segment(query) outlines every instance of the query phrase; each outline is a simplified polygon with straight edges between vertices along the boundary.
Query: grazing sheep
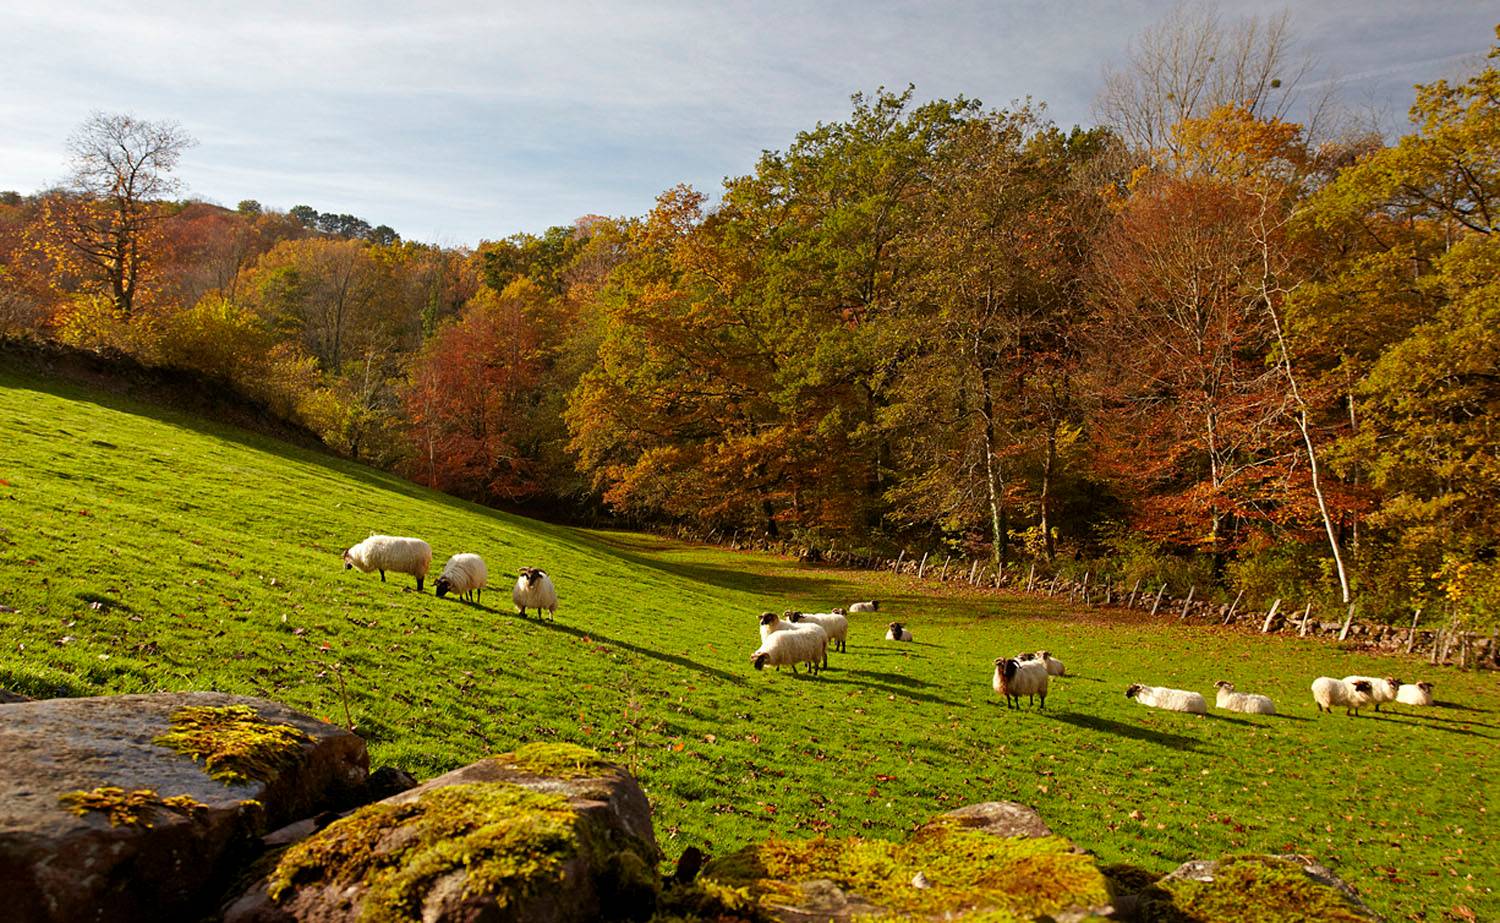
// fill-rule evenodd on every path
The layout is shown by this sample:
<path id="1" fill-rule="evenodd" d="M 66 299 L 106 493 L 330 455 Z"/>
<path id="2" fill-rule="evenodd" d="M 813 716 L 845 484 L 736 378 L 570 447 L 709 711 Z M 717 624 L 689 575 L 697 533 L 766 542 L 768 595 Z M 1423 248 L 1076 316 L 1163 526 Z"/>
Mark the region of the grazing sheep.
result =
<path id="1" fill-rule="evenodd" d="M 826 666 L 828 641 L 826 632 L 816 624 L 809 623 L 792 628 L 775 631 L 764 638 L 761 645 L 750 657 L 755 670 L 762 670 L 768 664 L 777 667 L 785 665 L 791 666 L 793 673 L 797 673 L 796 664 L 807 663 L 811 673 L 816 674 L 821 665 Z"/>
<path id="2" fill-rule="evenodd" d="M 1204 697 L 1197 692 L 1150 686 L 1141 684 L 1131 684 L 1124 694 L 1149 707 L 1202 715 L 1208 713 Z"/>
<path id="3" fill-rule="evenodd" d="M 1029 703 L 1034 703 L 1036 697 L 1040 696 L 1040 708 L 1044 710 L 1050 677 L 1043 663 L 1037 660 L 1023 661 L 1017 659 L 997 658 L 993 661 L 996 669 L 991 683 L 996 693 L 1004 697 L 1008 708 L 1019 708 L 1019 697 L 1027 694 Z"/>
<path id="4" fill-rule="evenodd" d="M 386 581 L 386 571 L 409 574 L 415 577 L 417 591 L 421 592 L 432 558 L 431 546 L 426 542 L 416 538 L 373 535 L 342 552 L 346 570 L 356 567 L 364 573 L 379 570 L 382 582 Z"/>
<path id="5" fill-rule="evenodd" d="M 892 622 L 888 624 L 888 629 L 885 640 L 905 642 L 911 642 L 913 639 L 912 633 L 904 627 L 902 623 L 898 622 Z"/>
<path id="6" fill-rule="evenodd" d="M 1401 680 L 1393 677 L 1380 678 L 1367 676 L 1345 676 L 1343 682 L 1352 683 L 1363 680 L 1370 683 L 1375 711 L 1379 712 L 1381 703 L 1395 701 L 1400 687 L 1402 684 Z"/>
<path id="7" fill-rule="evenodd" d="M 830 644 L 839 653 L 845 652 L 848 627 L 848 619 L 843 613 L 836 609 L 829 613 L 793 613 L 789 620 L 795 624 L 801 624 L 805 622 L 817 624 L 823 627 L 829 638 Z"/>
<path id="8" fill-rule="evenodd" d="M 487 568 L 481 557 L 472 553 L 460 553 L 452 556 L 446 563 L 442 573 L 434 584 L 436 595 L 440 598 L 451 592 L 465 599 L 474 600 L 487 584 Z"/>
<path id="9" fill-rule="evenodd" d="M 1400 703 L 1419 706 L 1432 706 L 1434 702 L 1432 695 L 1433 683 L 1423 681 L 1415 684 L 1402 684 L 1397 691 L 1396 701 Z"/>
<path id="10" fill-rule="evenodd" d="M 1320 712 L 1326 711 L 1331 713 L 1334 707 L 1340 705 L 1346 707 L 1346 715 L 1357 715 L 1357 709 L 1373 702 L 1373 688 L 1370 681 L 1361 679 L 1354 682 L 1327 677 L 1319 677 L 1312 684 L 1311 689 Z"/>
<path id="11" fill-rule="evenodd" d="M 772 612 L 764 612 L 759 616 L 760 634 L 762 640 L 774 632 L 793 629 L 795 625 L 791 619 L 792 615 L 801 615 L 788 609 L 784 617 L 779 618 Z"/>
<path id="12" fill-rule="evenodd" d="M 1277 714 L 1273 701 L 1267 696 L 1256 694 L 1236 692 L 1234 684 L 1226 681 L 1215 682 L 1217 691 L 1216 704 L 1218 708 L 1235 712 L 1273 715 Z"/>
<path id="13" fill-rule="evenodd" d="M 539 617 L 543 609 L 548 611 L 550 617 L 554 618 L 558 603 L 555 587 L 546 573 L 536 567 L 522 567 L 512 594 L 514 604 L 518 607 L 521 615 L 525 618 L 527 607 L 536 609 Z"/>
<path id="14" fill-rule="evenodd" d="M 854 602 L 848 606 L 847 612 L 852 614 L 859 613 L 871 613 L 879 611 L 879 600 L 872 600 L 870 601 Z"/>

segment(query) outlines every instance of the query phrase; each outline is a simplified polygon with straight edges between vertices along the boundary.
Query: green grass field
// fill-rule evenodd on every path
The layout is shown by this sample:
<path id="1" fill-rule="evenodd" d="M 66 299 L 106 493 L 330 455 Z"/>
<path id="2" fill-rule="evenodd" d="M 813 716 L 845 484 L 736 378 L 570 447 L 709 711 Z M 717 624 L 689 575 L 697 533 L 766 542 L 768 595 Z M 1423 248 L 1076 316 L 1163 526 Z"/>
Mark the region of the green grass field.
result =
<path id="1" fill-rule="evenodd" d="M 90 390 L 0 373 L 0 686 L 39 697 L 199 689 L 266 696 L 343 724 L 346 704 L 377 765 L 396 764 L 424 777 L 530 740 L 569 740 L 597 748 L 636 768 L 656 808 L 658 838 L 672 857 L 691 843 L 718 854 L 770 833 L 899 836 L 937 812 L 972 802 L 1009 798 L 1036 806 L 1054 828 L 1103 857 L 1164 871 L 1189 858 L 1253 851 L 1309 853 L 1351 880 L 1374 908 L 1397 919 L 1500 918 L 1500 788 L 1492 777 L 1500 742 L 1500 693 L 1494 679 L 1287 637 L 1268 638 L 1115 612 L 1077 612 L 1047 600 L 921 586 L 909 578 L 805 566 L 779 558 L 675 544 L 648 536 L 567 529 L 497 513 L 340 460 Z M 435 548 L 434 577 L 449 553 L 478 551 L 497 575 L 534 563 L 554 576 L 562 602 L 555 624 L 518 618 L 502 576 L 480 607 L 413 592 L 411 578 L 343 571 L 340 551 L 373 531 L 425 537 Z M 873 596 L 883 601 L 880 615 L 854 616 L 849 649 L 820 678 L 751 670 L 758 612 L 793 607 L 815 611 Z M 1318 717 L 1307 688 L 1313 677 L 1357 672 L 1434 680 L 1442 708 Z M 1122 695 L 1130 681 L 1210 691 L 1218 678 L 1275 697 L 1284 717 L 1192 716 L 1148 711 Z M 989 688 L 994 656 L 1046 647 L 1069 666 L 1044 711 L 1006 711 Z M 917 640 L 901 647 L 882 641 L 889 618 L 906 620 Z"/>

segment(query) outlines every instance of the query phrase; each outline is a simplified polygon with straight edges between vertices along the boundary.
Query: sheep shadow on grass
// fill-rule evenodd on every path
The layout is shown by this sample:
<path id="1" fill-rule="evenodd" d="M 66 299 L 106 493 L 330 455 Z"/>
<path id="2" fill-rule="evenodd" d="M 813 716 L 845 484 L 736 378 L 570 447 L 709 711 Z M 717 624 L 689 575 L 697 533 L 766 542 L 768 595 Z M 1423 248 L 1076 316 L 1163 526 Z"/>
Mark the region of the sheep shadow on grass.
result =
<path id="1" fill-rule="evenodd" d="M 847 675 L 868 677 L 875 681 L 882 681 L 913 688 L 924 688 L 931 687 L 933 683 L 921 680 L 901 674 L 881 673 L 867 670 L 853 669 L 843 669 L 839 671 Z"/>
<path id="2" fill-rule="evenodd" d="M 1044 713 L 1048 717 L 1087 730 L 1101 732 L 1159 745 L 1175 750 L 1196 752 L 1200 751 L 1200 741 L 1188 736 L 1161 731 L 1156 731 L 1093 715 L 1066 711 L 1060 712 L 1049 711 Z"/>
<path id="3" fill-rule="evenodd" d="M 1477 724 L 1482 727 L 1492 727 L 1476 722 L 1462 722 L 1463 726 L 1459 727 L 1451 727 L 1444 723 L 1434 723 L 1430 721 L 1417 720 L 1415 716 L 1407 716 L 1400 713 L 1388 712 L 1380 712 L 1378 717 L 1396 724 L 1400 724 L 1426 728 L 1445 732 L 1494 740 L 1500 739 L 1500 735 L 1491 734 L 1476 730 L 1471 730 L 1469 726 Z M 1378 716 L 1375 712 L 1367 712 L 1363 716 Z"/>
<path id="4" fill-rule="evenodd" d="M 850 685 L 865 688 L 878 693 L 934 704 L 939 704 L 955 708 L 963 708 L 962 704 L 942 697 L 893 685 L 850 677 L 850 673 L 866 671 L 845 671 L 836 669 L 831 671 L 836 675 L 829 677 L 820 674 L 819 681 L 837 685 Z"/>
<path id="5" fill-rule="evenodd" d="M 717 668 L 708 666 L 684 656 L 667 653 L 604 635 L 595 630 L 586 630 L 553 621 L 526 618 L 525 621 L 543 628 L 574 636 L 580 639 L 586 638 L 603 645 L 620 648 L 647 658 L 671 664 L 725 681 L 735 685 L 746 685 L 746 678 Z M 515 618 L 523 618 L 516 613 Z"/>

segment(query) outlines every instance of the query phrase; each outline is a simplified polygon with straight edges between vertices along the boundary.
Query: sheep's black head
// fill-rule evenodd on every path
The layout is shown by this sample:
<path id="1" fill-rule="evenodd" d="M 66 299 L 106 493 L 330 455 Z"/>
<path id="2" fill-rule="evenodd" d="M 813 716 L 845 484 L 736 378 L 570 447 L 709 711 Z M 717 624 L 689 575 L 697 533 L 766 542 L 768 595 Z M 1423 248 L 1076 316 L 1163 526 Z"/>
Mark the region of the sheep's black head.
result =
<path id="1" fill-rule="evenodd" d="M 802 614 L 795 610 L 787 609 L 782 612 L 782 618 L 789 620 L 793 620 L 794 616 L 799 616 Z"/>
<path id="2" fill-rule="evenodd" d="M 1227 681 L 1218 681 L 1214 684 L 1216 688 L 1223 689 L 1230 692 L 1234 691 L 1234 684 Z"/>
<path id="3" fill-rule="evenodd" d="M 754 667 L 757 671 L 762 671 L 769 658 L 769 653 L 759 652 L 752 655 L 751 659 Z"/>
<path id="4" fill-rule="evenodd" d="M 1014 658 L 1005 660 L 1002 668 L 1004 677 L 1008 681 L 1014 679 L 1020 668 L 1020 662 Z"/>
<path id="5" fill-rule="evenodd" d="M 888 624 L 888 629 L 893 633 L 898 634 L 903 630 L 904 626 L 899 622 L 892 622 Z"/>
<path id="6" fill-rule="evenodd" d="M 1389 685 L 1392 690 L 1398 690 L 1402 684 L 1402 680 L 1394 677 L 1386 677 L 1385 682 Z"/>
<path id="7" fill-rule="evenodd" d="M 1433 688 L 1434 684 L 1430 682 L 1423 681 L 1416 684 L 1423 692 L 1430 693 Z"/>
<path id="8" fill-rule="evenodd" d="M 434 587 L 437 598 L 442 598 L 450 591 L 450 580 L 445 576 L 440 576 L 435 582 Z"/>
<path id="9" fill-rule="evenodd" d="M 350 553 L 350 549 L 346 549 L 343 553 L 342 559 L 346 570 L 352 569 L 353 565 Z"/>
<path id="10" fill-rule="evenodd" d="M 1373 688 L 1371 682 L 1367 680 L 1358 680 L 1353 683 L 1353 688 L 1358 692 L 1368 695 L 1373 693 Z"/>
<path id="11" fill-rule="evenodd" d="M 1024 662 L 1033 660 L 1037 658 L 1037 654 L 1028 652 L 1017 655 L 1016 660 Z"/>
<path id="12" fill-rule="evenodd" d="M 779 618 L 772 612 L 763 612 L 759 618 L 759 624 L 764 625 L 773 625 Z"/>
<path id="13" fill-rule="evenodd" d="M 1129 698 L 1135 698 L 1143 687 L 1139 684 L 1131 684 L 1125 692 L 1125 696 Z"/>
<path id="14" fill-rule="evenodd" d="M 878 600 L 871 600 L 871 608 L 878 612 L 880 604 Z"/>
<path id="15" fill-rule="evenodd" d="M 801 623 L 806 620 L 806 616 L 800 612 L 793 611 L 788 614 L 788 620 L 794 623 Z"/>
<path id="16" fill-rule="evenodd" d="M 841 615 L 847 616 L 848 613 L 846 608 L 840 607 L 836 607 L 831 610 L 832 614 Z"/>
<path id="17" fill-rule="evenodd" d="M 1044 660 L 1048 659 L 1052 656 L 1049 651 L 1044 650 L 1039 652 L 1038 653 L 1038 657 Z"/>

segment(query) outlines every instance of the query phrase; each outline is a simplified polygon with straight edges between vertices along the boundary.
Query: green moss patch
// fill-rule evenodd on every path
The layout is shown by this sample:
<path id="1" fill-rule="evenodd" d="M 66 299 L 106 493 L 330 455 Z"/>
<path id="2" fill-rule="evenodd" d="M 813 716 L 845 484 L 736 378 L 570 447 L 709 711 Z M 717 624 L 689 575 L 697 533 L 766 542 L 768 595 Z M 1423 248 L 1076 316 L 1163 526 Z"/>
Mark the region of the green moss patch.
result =
<path id="1" fill-rule="evenodd" d="M 205 770 L 211 777 L 225 783 L 271 782 L 283 772 L 296 766 L 304 757 L 303 744 L 311 742 L 311 737 L 292 725 L 264 722 L 253 708 L 241 704 L 222 707 L 187 706 L 174 711 L 170 719 L 172 729 L 152 741 L 203 762 Z"/>
<path id="2" fill-rule="evenodd" d="M 729 886 L 744 887 L 762 903 L 795 904 L 801 899 L 800 881 L 826 879 L 895 915 L 970 914 L 964 919 L 1005 920 L 1055 912 L 1071 907 L 1100 905 L 1109 901 L 1105 879 L 1090 857 L 1075 852 L 1064 838 L 1004 838 L 951 826 L 942 826 L 921 832 L 905 843 L 858 839 L 769 840 L 709 864 L 703 876 Z M 924 890 L 913 887 L 910 880 L 920 871 L 931 885 Z"/>
<path id="3" fill-rule="evenodd" d="M 1310 879 L 1296 862 L 1265 856 L 1247 856 L 1220 859 L 1211 882 L 1183 879 L 1160 882 L 1145 894 L 1141 907 L 1144 918 L 1172 923 L 1290 923 L 1294 921 L 1315 920 L 1330 923 L 1362 923 L 1371 919 L 1349 902 L 1341 891 Z"/>
<path id="4" fill-rule="evenodd" d="M 59 800 L 69 812 L 81 817 L 92 811 L 103 813 L 112 826 L 153 826 L 152 819 L 157 812 L 168 811 L 192 819 L 207 810 L 207 806 L 186 795 L 170 796 L 164 799 L 151 789 L 128 790 L 111 786 L 63 793 Z"/>
<path id="5" fill-rule="evenodd" d="M 511 753 L 497 755 L 495 759 L 508 766 L 530 774 L 567 779 L 599 775 L 612 768 L 612 764 L 595 750 L 568 743 L 552 743 L 536 742 L 524 745 Z"/>
<path id="6" fill-rule="evenodd" d="M 504 783 L 475 783 L 438 788 L 407 804 L 370 804 L 285 851 L 269 880 L 269 895 L 279 901 L 298 885 L 314 882 L 342 885 L 364 883 L 368 888 L 359 919 L 369 921 L 420 919 L 422 899 L 434 882 L 459 869 L 467 872 L 465 894 L 490 894 L 502 908 L 530 893 L 538 884 L 560 882 L 562 865 L 578 852 L 577 816 L 563 798 Z"/>

